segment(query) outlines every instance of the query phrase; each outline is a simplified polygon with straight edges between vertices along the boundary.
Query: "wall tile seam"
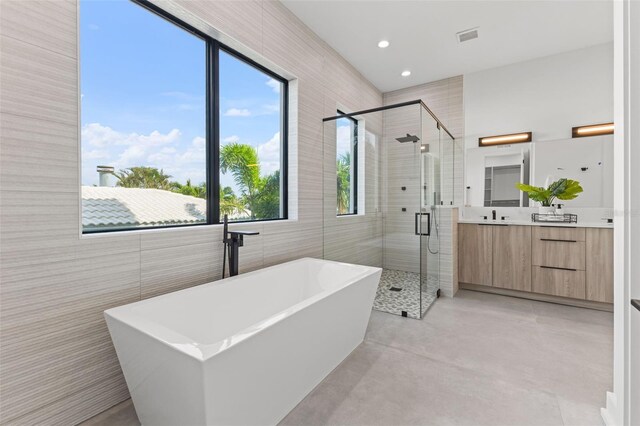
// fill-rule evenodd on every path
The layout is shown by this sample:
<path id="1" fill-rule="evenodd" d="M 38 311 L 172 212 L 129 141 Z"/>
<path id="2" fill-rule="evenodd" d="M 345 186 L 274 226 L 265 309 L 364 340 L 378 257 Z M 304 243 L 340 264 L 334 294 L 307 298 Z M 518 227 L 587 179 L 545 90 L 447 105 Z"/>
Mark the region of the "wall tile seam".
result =
<path id="1" fill-rule="evenodd" d="M 47 48 L 41 45 L 36 44 L 26 40 L 9 35 L 5 33 L 0 33 L 0 39 L 3 37 L 22 43 L 26 44 L 50 53 L 53 53 L 59 56 L 76 61 L 78 60 L 78 56 L 73 56 L 67 55 L 58 51 Z M 0 66 L 2 61 L 0 59 Z M 1 45 L 1 40 L 0 43 Z"/>
<path id="2" fill-rule="evenodd" d="M 44 118 L 40 116 L 36 115 L 26 115 L 8 111 L 2 106 L 2 102 L 0 100 L 0 114 L 3 114 L 11 116 L 18 117 L 25 119 L 36 120 L 49 123 L 54 123 L 59 125 L 63 125 L 75 128 L 78 126 L 73 124 L 68 121 L 58 120 L 48 118 Z M 59 137 L 61 136 L 56 136 Z"/>

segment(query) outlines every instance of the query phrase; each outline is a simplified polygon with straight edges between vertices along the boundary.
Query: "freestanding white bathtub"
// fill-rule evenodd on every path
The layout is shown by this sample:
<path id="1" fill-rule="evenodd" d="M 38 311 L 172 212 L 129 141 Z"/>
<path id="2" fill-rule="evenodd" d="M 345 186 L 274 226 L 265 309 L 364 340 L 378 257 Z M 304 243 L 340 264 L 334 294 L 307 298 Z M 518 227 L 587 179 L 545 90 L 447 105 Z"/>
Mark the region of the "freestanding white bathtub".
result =
<path id="1" fill-rule="evenodd" d="M 363 341 L 380 275 L 382 269 L 306 258 L 108 310 L 105 316 L 136 411 L 143 425 L 275 425 L 308 394 L 314 387 Z"/>

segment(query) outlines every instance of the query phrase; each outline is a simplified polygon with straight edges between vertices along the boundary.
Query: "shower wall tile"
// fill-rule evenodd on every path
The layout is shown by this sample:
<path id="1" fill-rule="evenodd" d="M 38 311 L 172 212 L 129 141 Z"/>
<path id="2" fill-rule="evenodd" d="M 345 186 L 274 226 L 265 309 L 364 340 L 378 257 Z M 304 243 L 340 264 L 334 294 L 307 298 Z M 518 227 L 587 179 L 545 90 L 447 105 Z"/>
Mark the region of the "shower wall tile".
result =
<path id="1" fill-rule="evenodd" d="M 0 4 L 0 73 L 0 202 L 1 252 L 0 282 L 0 355 L 4 363 L 0 375 L 0 424 L 76 424 L 128 398 L 128 392 L 102 315 L 105 309 L 221 278 L 222 257 L 221 226 L 212 226 L 156 231 L 80 236 L 80 220 L 77 25 L 77 0 L 33 1 L 3 0 Z M 155 4 L 179 12 L 181 19 L 220 34 L 221 40 L 251 56 L 274 66 L 291 80 L 289 168 L 290 220 L 260 224 L 233 224 L 238 229 L 259 229 L 260 237 L 248 237 L 240 255 L 242 272 L 306 256 L 323 257 L 324 152 L 322 118 L 342 105 L 357 110 L 382 105 L 382 94 L 278 1 L 161 0 Z M 381 265 L 381 216 L 370 209 L 366 204 L 367 217 L 356 219 L 357 226 L 339 226 L 329 234 L 336 254 L 355 255 L 351 258 L 358 263 Z M 375 168 L 365 164 L 367 191 L 371 191 Z M 381 133 L 381 122 L 369 124 Z"/>

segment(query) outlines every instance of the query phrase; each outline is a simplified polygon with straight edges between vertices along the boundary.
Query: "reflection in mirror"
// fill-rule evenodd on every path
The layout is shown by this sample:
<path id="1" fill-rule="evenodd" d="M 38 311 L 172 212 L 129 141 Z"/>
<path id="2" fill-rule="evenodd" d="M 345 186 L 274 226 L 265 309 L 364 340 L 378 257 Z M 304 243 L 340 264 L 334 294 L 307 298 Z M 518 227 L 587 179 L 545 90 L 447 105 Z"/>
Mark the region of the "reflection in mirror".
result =
<path id="1" fill-rule="evenodd" d="M 562 178 L 577 180 L 585 190 L 574 200 L 563 202 L 567 207 L 595 207 L 610 208 L 613 204 L 613 134 L 575 139 L 566 139 L 491 147 L 471 148 L 467 149 L 465 170 L 466 186 L 466 206 L 503 207 L 536 207 L 537 203 L 529 201 L 527 195 L 514 188 L 517 182 L 527 183 L 538 187 Z"/>

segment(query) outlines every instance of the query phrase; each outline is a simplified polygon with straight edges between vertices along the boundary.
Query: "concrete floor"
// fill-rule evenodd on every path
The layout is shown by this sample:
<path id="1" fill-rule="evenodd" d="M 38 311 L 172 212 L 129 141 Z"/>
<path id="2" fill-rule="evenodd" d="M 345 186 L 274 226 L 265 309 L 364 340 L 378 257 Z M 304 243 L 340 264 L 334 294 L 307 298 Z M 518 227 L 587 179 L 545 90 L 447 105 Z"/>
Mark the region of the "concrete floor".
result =
<path id="1" fill-rule="evenodd" d="M 415 320 L 373 311 L 365 341 L 282 421 L 281 425 L 580 425 L 603 425 L 598 411 L 605 403 L 605 392 L 612 389 L 612 351 L 613 319 L 610 313 L 461 290 L 456 298 L 439 298 L 423 320 Z M 125 402 L 89 420 L 85 425 L 139 425 L 131 401 Z"/>

